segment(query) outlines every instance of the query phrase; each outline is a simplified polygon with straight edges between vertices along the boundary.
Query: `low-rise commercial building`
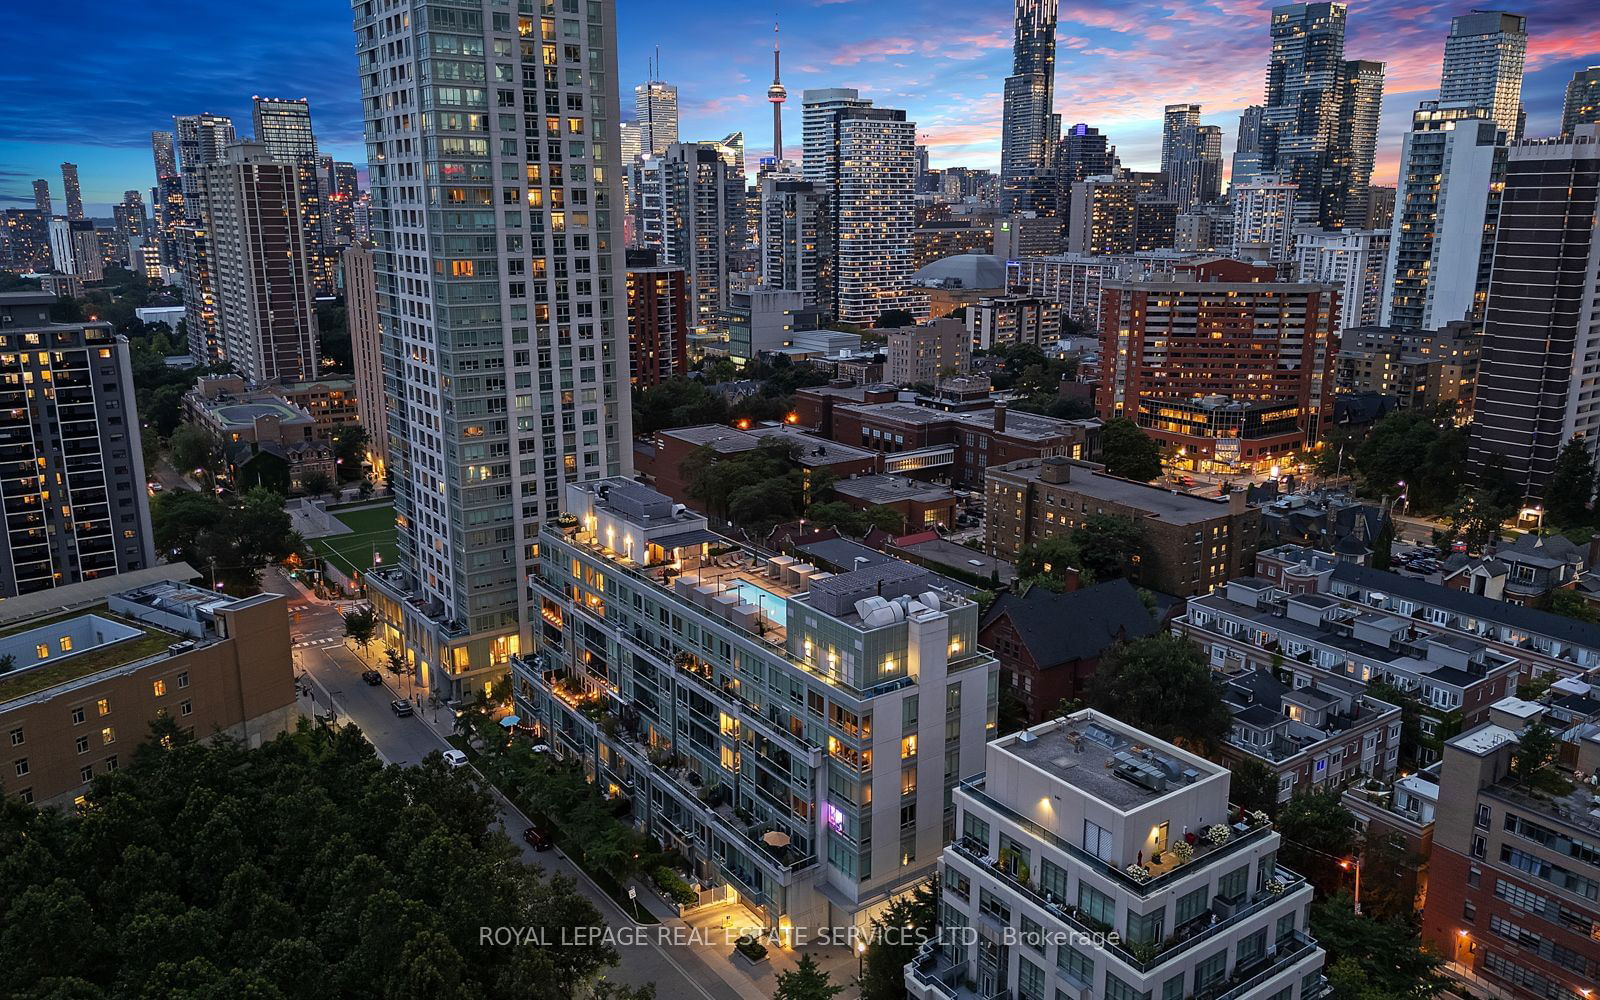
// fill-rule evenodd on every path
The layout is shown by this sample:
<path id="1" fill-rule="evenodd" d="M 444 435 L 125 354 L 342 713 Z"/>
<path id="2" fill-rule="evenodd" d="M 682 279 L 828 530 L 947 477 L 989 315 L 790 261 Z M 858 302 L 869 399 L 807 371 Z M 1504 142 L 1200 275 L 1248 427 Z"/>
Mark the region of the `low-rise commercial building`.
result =
<path id="1" fill-rule="evenodd" d="M 989 743 L 983 773 L 962 781 L 954 793 L 959 835 L 942 856 L 939 931 L 906 969 L 906 991 L 917 1000 L 986 1000 L 999 996 L 1129 1000 L 1143 997 L 1312 1000 L 1324 995 L 1323 952 L 1307 931 L 1311 884 L 1276 863 L 1280 838 L 1263 814 L 1249 814 L 1229 803 L 1229 770 L 1097 712 L 1084 710 Z"/>
<path id="2" fill-rule="evenodd" d="M 884 453 L 884 472 L 944 478 L 960 488 L 978 488 L 984 481 L 984 470 L 993 465 L 1021 459 L 1061 455 L 1077 458 L 1090 456 L 1097 445 L 1098 421 L 1071 421 L 1011 410 L 991 397 L 985 384 L 980 391 L 949 393 L 941 387 L 934 396 L 903 402 L 890 387 L 869 387 L 854 395 L 837 391 L 834 386 L 799 390 L 796 394 L 797 422 L 837 441 Z"/>
<path id="3" fill-rule="evenodd" d="M 626 799 L 631 821 L 688 860 L 698 877 L 749 908 L 770 929 L 862 926 L 878 907 L 927 877 L 956 827 L 949 796 L 962 775 L 976 773 L 997 716 L 997 667 L 977 642 L 978 606 L 927 571 L 895 560 L 834 576 L 788 556 L 769 557 L 709 530 L 705 517 L 675 509 L 669 497 L 630 480 L 615 478 L 567 486 L 564 516 L 541 526 L 539 568 L 529 581 L 538 611 L 532 652 L 511 662 L 517 714 L 560 754 L 580 761 L 607 795 Z"/>
<path id="4" fill-rule="evenodd" d="M 11 599 L 0 605 L 0 652 L 10 663 L 0 676 L 0 744 L 7 758 L 0 768 L 0 791 L 28 802 L 67 806 L 82 796 L 93 779 L 129 759 L 158 717 L 168 717 L 181 729 L 203 739 L 221 733 L 255 747 L 290 727 L 297 714 L 286 600 L 280 595 L 262 593 L 242 600 L 183 582 L 197 574 L 189 566 L 177 563 Z"/>
<path id="5" fill-rule="evenodd" d="M 291 383 L 273 387 L 274 391 L 286 401 L 305 410 L 311 415 L 316 436 L 332 441 L 343 428 L 362 424 L 356 384 L 353 379 L 337 378 L 307 382 Z"/>
<path id="6" fill-rule="evenodd" d="M 844 479 L 834 483 L 832 489 L 837 499 L 857 509 L 888 508 L 901 516 L 900 532 L 905 533 L 940 527 L 953 527 L 960 497 L 948 488 L 903 476 L 876 474 Z"/>
<path id="7" fill-rule="evenodd" d="M 703 504 L 690 493 L 687 460 L 702 448 L 708 448 L 720 456 L 735 455 L 756 450 L 766 441 L 781 441 L 791 445 L 797 463 L 808 481 L 814 472 L 825 470 L 835 479 L 875 473 L 881 468 L 882 458 L 877 452 L 840 444 L 787 425 L 760 426 L 744 430 L 717 424 L 664 429 L 634 443 L 635 470 L 658 490 L 678 503 L 698 508 Z"/>
<path id="8" fill-rule="evenodd" d="M 1093 465 L 1052 456 L 1009 463 L 987 469 L 985 547 L 992 554 L 1014 559 L 1024 546 L 1056 535 L 1066 535 L 1095 515 L 1107 515 L 1132 519 L 1144 537 L 1139 551 L 1133 554 L 1130 577 L 1135 583 L 1170 595 L 1189 596 L 1206 593 L 1235 577 L 1247 574 L 1254 561 L 1260 530 L 1260 513 L 1246 505 L 1244 491 L 1235 491 L 1225 498 L 1199 497 L 1107 475 Z"/>

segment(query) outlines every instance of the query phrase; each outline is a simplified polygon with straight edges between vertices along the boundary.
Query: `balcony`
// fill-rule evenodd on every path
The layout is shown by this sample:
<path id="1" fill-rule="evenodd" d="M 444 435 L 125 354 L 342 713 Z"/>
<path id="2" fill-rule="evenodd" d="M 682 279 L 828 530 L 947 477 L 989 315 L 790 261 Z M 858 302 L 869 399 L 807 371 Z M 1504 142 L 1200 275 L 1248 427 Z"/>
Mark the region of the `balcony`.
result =
<path id="1" fill-rule="evenodd" d="M 1301 876 L 1280 867 L 1275 870 L 1275 880 L 1284 884 L 1281 893 L 1262 888 L 1225 916 L 1211 909 L 1174 930 L 1170 936 L 1153 945 L 1128 947 L 1121 944 L 1107 944 L 1105 949 L 1129 967 L 1146 974 L 1195 947 L 1228 931 L 1307 885 Z M 989 857 L 980 856 L 979 847 L 963 839 L 950 845 L 950 849 L 1003 881 L 1009 888 L 1056 917 L 1076 932 L 1086 935 L 1102 934 L 1112 930 L 1086 917 L 1080 917 L 1076 906 L 1040 892 Z"/>
<path id="2" fill-rule="evenodd" d="M 1278 941 L 1275 949 L 1242 970 L 1236 967 L 1233 977 L 1196 992 L 1193 1000 L 1238 1000 L 1288 972 L 1292 967 L 1313 956 L 1317 949 L 1315 941 L 1299 930 Z"/>
<path id="3" fill-rule="evenodd" d="M 1197 837 L 1190 861 L 1144 865 L 1152 875 L 1145 880 L 1131 875 L 1120 866 L 1100 858 L 1067 841 L 989 796 L 982 789 L 985 775 L 981 773 L 960 782 L 959 791 L 987 808 L 1105 877 L 1138 896 L 1147 897 L 1169 886 L 1175 873 L 1189 874 L 1236 854 L 1246 847 L 1257 844 L 1272 833 L 1272 825 L 1251 820 L 1243 824 L 1233 824 L 1231 837 L 1221 845 L 1214 845 L 1203 836 Z M 1230 815 L 1238 815 L 1239 807 L 1230 805 Z"/>

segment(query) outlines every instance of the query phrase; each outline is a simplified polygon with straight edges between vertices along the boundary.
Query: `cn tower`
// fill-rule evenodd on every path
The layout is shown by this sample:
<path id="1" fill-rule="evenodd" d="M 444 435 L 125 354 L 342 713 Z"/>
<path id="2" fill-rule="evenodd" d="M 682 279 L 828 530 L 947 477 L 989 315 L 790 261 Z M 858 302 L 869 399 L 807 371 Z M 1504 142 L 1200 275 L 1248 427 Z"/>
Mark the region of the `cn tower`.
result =
<path id="1" fill-rule="evenodd" d="M 773 121 L 774 155 L 775 161 L 782 161 L 783 155 L 781 108 L 787 97 L 786 89 L 780 81 L 779 65 L 780 61 L 778 38 L 778 26 L 775 22 L 774 31 L 774 79 L 766 94 L 773 108 Z"/>

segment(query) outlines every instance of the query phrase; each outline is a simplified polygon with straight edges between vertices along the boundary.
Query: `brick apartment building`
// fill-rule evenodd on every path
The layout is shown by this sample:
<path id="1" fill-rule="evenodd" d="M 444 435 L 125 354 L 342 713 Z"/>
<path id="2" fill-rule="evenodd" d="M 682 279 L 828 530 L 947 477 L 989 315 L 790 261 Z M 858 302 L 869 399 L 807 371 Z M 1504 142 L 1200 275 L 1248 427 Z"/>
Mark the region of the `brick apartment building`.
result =
<path id="1" fill-rule="evenodd" d="M 796 462 L 808 476 L 815 471 L 825 470 L 837 479 L 873 474 L 881 468 L 882 456 L 871 450 L 847 446 L 785 425 L 764 426 L 743 430 L 717 424 L 664 429 L 634 443 L 634 462 L 637 472 L 659 491 L 672 498 L 674 502 L 699 509 L 702 503 L 689 494 L 685 462 L 700 449 L 709 447 L 722 457 L 753 451 L 764 441 L 777 439 L 792 443 L 796 449 Z"/>
<path id="2" fill-rule="evenodd" d="M 202 739 L 221 732 L 255 746 L 290 727 L 297 712 L 286 601 L 281 595 L 265 594 L 239 599 L 181 582 L 197 574 L 189 566 L 177 563 L 134 572 L 109 580 L 90 581 L 5 601 L 0 609 L 0 652 L 14 657 L 14 665 L 0 676 L 0 791 L 39 804 L 68 805 L 83 794 L 95 776 L 117 768 L 147 735 L 150 723 L 162 714 Z"/>
<path id="3" fill-rule="evenodd" d="M 982 488 L 985 468 L 1003 463 L 1054 456 L 1089 458 L 1097 444 L 1098 421 L 1071 421 L 1014 411 L 995 401 L 986 392 L 963 391 L 903 401 L 891 386 L 857 387 L 825 386 L 796 392 L 797 423 L 837 442 L 883 453 L 885 472 L 946 479 L 954 486 L 972 489 Z"/>
<path id="4" fill-rule="evenodd" d="M 1593 776 L 1600 773 L 1600 737 L 1591 726 L 1573 728 L 1560 758 L 1548 765 L 1540 789 L 1512 772 L 1524 728 L 1545 719 L 1544 707 L 1512 698 L 1492 706 L 1489 721 L 1445 743 L 1434 827 L 1427 898 L 1422 921 L 1422 940 L 1450 962 L 1449 970 L 1485 993 L 1521 1000 L 1579 1000 L 1593 996 L 1600 977 L 1600 820 L 1595 814 Z M 1557 785 L 1572 790 L 1557 794 Z"/>
<path id="5" fill-rule="evenodd" d="M 1065 535 L 1096 514 L 1133 518 L 1145 536 L 1141 550 L 1134 554 L 1130 577 L 1135 583 L 1164 593 L 1182 596 L 1205 594 L 1232 578 L 1247 574 L 1253 565 L 1260 531 L 1260 513 L 1246 505 L 1244 491 L 1235 491 L 1226 498 L 1198 497 L 1107 475 L 1096 466 L 1057 457 L 1012 462 L 988 469 L 985 547 L 990 554 L 1013 560 L 1025 545 L 1056 535 Z"/>
<path id="6" fill-rule="evenodd" d="M 1103 283 L 1100 342 L 1103 366 L 1096 404 L 1102 417 L 1130 417 L 1154 437 L 1184 451 L 1203 469 L 1265 466 L 1314 443 L 1332 413 L 1339 291 L 1333 284 L 1278 282 L 1276 269 L 1266 264 L 1214 258 L 1174 263 L 1171 271 Z"/>

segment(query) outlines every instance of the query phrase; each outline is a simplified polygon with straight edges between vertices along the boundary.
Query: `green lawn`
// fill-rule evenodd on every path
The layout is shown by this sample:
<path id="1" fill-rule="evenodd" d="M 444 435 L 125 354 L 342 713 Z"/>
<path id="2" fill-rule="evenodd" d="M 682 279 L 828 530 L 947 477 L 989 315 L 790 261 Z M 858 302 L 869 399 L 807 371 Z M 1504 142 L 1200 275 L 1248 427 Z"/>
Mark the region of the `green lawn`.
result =
<path id="1" fill-rule="evenodd" d="M 381 560 L 380 565 L 394 565 L 397 560 L 395 540 L 396 534 L 393 503 L 389 503 L 352 511 L 334 512 L 332 516 L 352 529 L 351 533 L 332 536 L 311 541 L 312 550 L 323 555 L 344 573 L 364 572 L 372 566 L 374 549 Z"/>

